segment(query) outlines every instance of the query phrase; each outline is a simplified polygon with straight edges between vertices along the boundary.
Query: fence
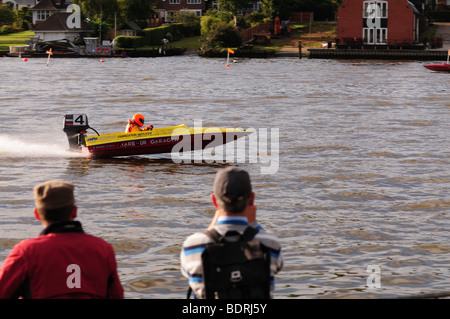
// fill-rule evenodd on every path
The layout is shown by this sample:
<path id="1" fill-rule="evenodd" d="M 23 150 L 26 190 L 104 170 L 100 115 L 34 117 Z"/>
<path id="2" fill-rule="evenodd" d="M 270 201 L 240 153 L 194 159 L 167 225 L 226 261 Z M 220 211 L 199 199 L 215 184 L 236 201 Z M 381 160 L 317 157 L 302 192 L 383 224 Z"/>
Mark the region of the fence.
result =
<path id="1" fill-rule="evenodd" d="M 291 23 L 292 22 L 295 23 L 308 22 L 313 21 L 313 16 L 314 16 L 313 12 L 293 12 L 289 19 Z"/>
<path id="2" fill-rule="evenodd" d="M 242 42 L 245 43 L 253 39 L 253 35 L 255 34 L 268 33 L 269 31 L 270 23 L 268 22 L 266 23 L 260 24 L 254 27 L 241 31 Z"/>

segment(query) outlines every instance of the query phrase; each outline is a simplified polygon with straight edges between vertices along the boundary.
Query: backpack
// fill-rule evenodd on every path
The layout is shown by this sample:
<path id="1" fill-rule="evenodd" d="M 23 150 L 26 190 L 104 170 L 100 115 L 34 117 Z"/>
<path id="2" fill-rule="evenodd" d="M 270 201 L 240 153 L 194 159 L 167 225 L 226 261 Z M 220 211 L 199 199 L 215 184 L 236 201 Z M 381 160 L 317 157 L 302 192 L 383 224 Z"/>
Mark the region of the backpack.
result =
<path id="1" fill-rule="evenodd" d="M 211 299 L 215 298 L 222 299 L 270 299 L 270 253 L 269 249 L 258 241 L 253 240 L 258 230 L 252 227 L 248 226 L 242 235 L 235 231 L 229 231 L 223 237 L 214 229 L 205 232 L 212 239 L 214 243 L 208 245 L 202 255 L 206 299 Z M 239 240 L 235 242 L 225 241 L 227 236 L 239 236 Z"/>

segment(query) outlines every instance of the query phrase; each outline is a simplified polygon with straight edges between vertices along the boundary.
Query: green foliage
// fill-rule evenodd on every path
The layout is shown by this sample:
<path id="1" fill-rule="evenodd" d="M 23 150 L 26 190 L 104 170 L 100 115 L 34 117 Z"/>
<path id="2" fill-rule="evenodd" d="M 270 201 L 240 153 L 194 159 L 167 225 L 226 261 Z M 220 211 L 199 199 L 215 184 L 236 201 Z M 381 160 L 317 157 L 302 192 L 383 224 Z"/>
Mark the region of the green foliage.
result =
<path id="1" fill-rule="evenodd" d="M 116 39 L 116 45 L 121 48 L 136 48 L 145 46 L 145 41 L 144 37 L 140 36 L 118 36 Z"/>
<path id="2" fill-rule="evenodd" d="M 0 5 L 0 26 L 3 25 L 9 25 L 13 23 L 15 19 L 15 17 L 14 13 L 7 4 L 2 4 L 4 5 Z"/>
<path id="3" fill-rule="evenodd" d="M 11 26 L 7 25 L 3 25 L 0 29 L 0 33 L 3 34 L 7 34 L 12 32 L 13 30 Z"/>
<path id="4" fill-rule="evenodd" d="M 188 33 L 182 24 L 178 23 L 166 25 L 154 28 L 147 28 L 142 31 L 142 36 L 118 36 L 116 39 L 117 46 L 121 48 L 134 48 L 148 46 L 160 46 L 164 44 L 163 41 L 164 38 L 168 39 L 170 42 L 179 40 L 184 37 L 186 33 Z"/>
<path id="5" fill-rule="evenodd" d="M 262 12 L 255 11 L 248 15 L 247 15 L 244 17 L 247 23 L 252 27 L 262 23 L 267 22 L 267 20 L 271 18 L 271 17 Z"/>
<path id="6" fill-rule="evenodd" d="M 73 3 L 81 6 L 82 15 L 92 20 L 101 16 L 103 21 L 113 24 L 116 19 L 118 24 L 128 21 L 145 20 L 151 16 L 154 12 L 153 8 L 157 1 L 158 0 L 73 0 Z"/>
<path id="7" fill-rule="evenodd" d="M 153 28 L 148 28 L 143 30 L 143 36 L 145 39 L 145 45 L 161 45 L 163 44 L 162 40 L 165 38 L 169 40 L 170 42 L 178 40 L 183 37 L 183 28 L 182 24 L 174 23 L 175 24 L 164 25 L 159 27 Z"/>
<path id="8" fill-rule="evenodd" d="M 250 7 L 254 3 L 256 3 L 256 0 L 217 0 L 218 4 L 220 8 L 220 9 L 225 11 L 230 12 L 235 16 L 241 11 L 246 9 Z"/>
<path id="9" fill-rule="evenodd" d="M 222 22 L 223 22 L 220 18 L 213 16 L 207 15 L 205 15 L 201 17 L 201 34 L 202 36 L 206 34 L 210 31 L 214 29 Z"/>
<path id="10" fill-rule="evenodd" d="M 31 25 L 32 19 L 32 15 L 28 7 L 24 7 L 19 10 L 15 11 L 15 16 L 14 27 L 18 29 L 28 30 L 30 25 Z"/>
<path id="11" fill-rule="evenodd" d="M 90 22 L 90 27 L 91 27 L 93 31 L 91 35 L 91 36 L 98 37 L 100 36 L 100 30 L 102 39 L 105 38 L 109 31 L 113 28 L 113 24 L 106 22 L 102 20 L 101 21 L 99 17 Z"/>
<path id="12" fill-rule="evenodd" d="M 260 9 L 261 7 L 261 12 L 265 17 L 269 17 L 270 18 L 274 17 L 274 0 L 261 0 Z"/>
<path id="13" fill-rule="evenodd" d="M 117 0 L 73 0 L 73 3 L 79 5 L 82 11 L 82 15 L 87 17 L 91 20 L 98 19 L 101 17 L 102 21 L 105 22 L 114 23 L 115 16 L 119 11 L 119 6 Z"/>
<path id="14" fill-rule="evenodd" d="M 127 21 L 144 20 L 150 17 L 154 13 L 153 6 L 156 2 L 155 0 L 117 0 L 120 10 L 121 14 L 121 18 L 123 21 Z"/>
<path id="15" fill-rule="evenodd" d="M 180 11 L 176 13 L 175 12 L 173 19 L 177 22 L 182 24 L 182 31 L 184 36 L 188 37 L 192 36 L 196 36 L 200 34 L 200 19 L 202 19 L 193 12 L 181 11 Z"/>
<path id="16" fill-rule="evenodd" d="M 237 29 L 230 23 L 220 22 L 216 27 L 205 34 L 201 39 L 201 50 L 204 52 L 217 49 L 229 47 L 237 47 L 242 44 L 242 40 L 240 35 Z"/>

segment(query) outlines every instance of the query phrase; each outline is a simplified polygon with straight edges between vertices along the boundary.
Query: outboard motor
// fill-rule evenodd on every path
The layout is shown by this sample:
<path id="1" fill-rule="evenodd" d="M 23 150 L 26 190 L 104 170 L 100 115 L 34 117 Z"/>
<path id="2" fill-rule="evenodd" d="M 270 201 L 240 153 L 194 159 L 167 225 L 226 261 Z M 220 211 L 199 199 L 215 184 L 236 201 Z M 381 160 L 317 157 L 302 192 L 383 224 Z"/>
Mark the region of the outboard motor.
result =
<path id="1" fill-rule="evenodd" d="M 69 145 L 69 151 L 76 151 L 80 152 L 83 145 L 85 146 L 85 134 L 88 129 L 92 129 L 88 123 L 88 119 L 86 114 L 68 114 L 64 116 L 63 131 L 67 134 Z M 97 134 L 99 133 L 93 129 Z"/>

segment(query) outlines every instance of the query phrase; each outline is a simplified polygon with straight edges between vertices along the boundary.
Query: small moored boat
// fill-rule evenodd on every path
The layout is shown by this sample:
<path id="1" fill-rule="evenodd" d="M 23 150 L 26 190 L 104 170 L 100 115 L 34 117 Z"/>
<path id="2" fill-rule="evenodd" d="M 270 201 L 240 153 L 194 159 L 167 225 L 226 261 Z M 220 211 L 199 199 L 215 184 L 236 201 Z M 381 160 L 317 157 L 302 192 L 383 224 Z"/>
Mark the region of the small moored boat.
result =
<path id="1" fill-rule="evenodd" d="M 429 70 L 438 71 L 450 72 L 450 64 L 448 63 L 443 63 L 439 64 L 429 64 L 423 66 Z"/>
<path id="2" fill-rule="evenodd" d="M 187 127 L 185 124 L 171 127 L 155 128 L 150 131 L 144 131 L 136 133 L 128 133 L 120 132 L 104 134 L 100 134 L 94 129 L 89 126 L 88 119 L 86 114 L 67 114 L 64 118 L 63 130 L 67 135 L 69 143 L 69 150 L 85 154 L 90 157 L 100 158 L 109 157 L 137 155 L 162 153 L 194 151 L 217 146 L 230 142 L 253 133 L 253 131 L 234 128 L 207 128 Z M 93 130 L 97 135 L 86 135 L 88 129 Z"/>

